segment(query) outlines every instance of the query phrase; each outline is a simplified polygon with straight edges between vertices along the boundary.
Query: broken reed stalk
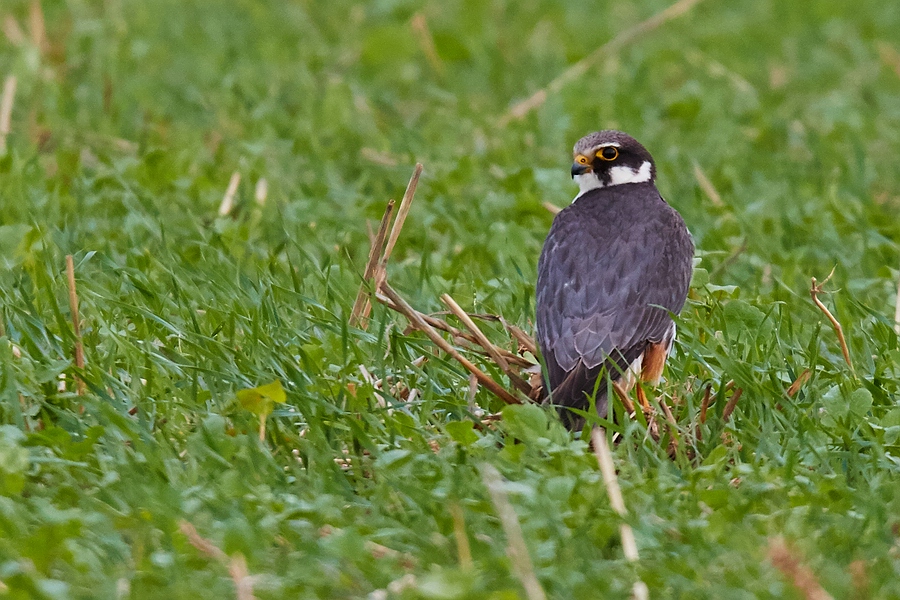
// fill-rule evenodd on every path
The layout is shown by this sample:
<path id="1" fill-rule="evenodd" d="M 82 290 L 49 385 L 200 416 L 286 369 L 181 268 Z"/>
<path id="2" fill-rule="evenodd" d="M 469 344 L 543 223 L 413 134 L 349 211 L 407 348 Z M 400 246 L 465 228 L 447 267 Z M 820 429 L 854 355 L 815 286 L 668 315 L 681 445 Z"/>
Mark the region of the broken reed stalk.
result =
<path id="1" fill-rule="evenodd" d="M 530 600 L 546 600 L 546 595 L 535 574 L 533 564 L 527 548 L 518 518 L 503 487 L 502 478 L 498 470 L 492 465 L 485 463 L 481 467 L 482 479 L 489 493 L 507 539 L 506 551 L 514 573 L 524 588 L 526 597 Z"/>
<path id="2" fill-rule="evenodd" d="M 814 303 L 823 314 L 828 318 L 832 325 L 838 338 L 841 348 L 844 360 L 848 365 L 855 379 L 856 375 L 850 356 L 848 348 L 841 324 L 839 322 L 819 299 L 818 294 L 823 292 L 824 285 L 830 280 L 834 273 L 834 268 L 829 276 L 819 285 L 815 277 L 811 277 L 811 285 L 810 294 Z"/>
<path id="3" fill-rule="evenodd" d="M 7 151 L 7 138 L 11 131 L 11 117 L 17 85 L 17 78 L 11 75 L 6 77 L 3 88 L 2 97 L 0 100 L 0 155 L 5 155 Z"/>
<path id="4" fill-rule="evenodd" d="M 351 311 L 350 324 L 354 326 L 359 326 L 362 322 L 362 313 L 368 301 L 368 297 L 366 288 L 368 283 L 373 279 L 380 261 L 383 250 L 388 228 L 390 224 L 395 203 L 394 200 L 390 200 L 387 205 L 377 233 L 372 243 L 367 263 L 364 271 L 363 280 Z"/>
<path id="5" fill-rule="evenodd" d="M 778 537 L 769 541 L 768 557 L 773 566 L 781 572 L 802 594 L 806 600 L 832 600 L 832 596 L 820 585 L 814 573 L 802 560 L 802 555 L 787 546 L 783 538 Z"/>
<path id="6" fill-rule="evenodd" d="M 513 395 L 458 352 L 454 347 L 441 337 L 439 333 L 423 319 L 420 314 L 416 311 L 385 282 L 381 286 L 381 290 L 397 306 L 399 311 L 403 314 L 436 345 L 456 360 L 471 373 L 477 377 L 479 382 L 486 388 L 508 404 L 521 404 L 520 400 Z"/>
<path id="7" fill-rule="evenodd" d="M 598 427 L 593 427 L 591 434 L 591 441 L 602 475 L 610 503 L 613 509 L 622 519 L 620 526 L 620 532 L 624 556 L 630 562 L 636 563 L 639 559 L 638 549 L 632 528 L 624 520 L 628 514 L 617 478 L 616 471 L 610 448 L 603 430 Z M 649 596 L 649 590 L 643 581 L 639 580 L 634 583 L 633 590 L 633 597 L 639 600 L 646 600 Z"/>
<path id="8" fill-rule="evenodd" d="M 502 117 L 498 121 L 500 127 L 506 127 L 511 121 L 521 119 L 529 113 L 544 104 L 551 93 L 556 93 L 573 81 L 585 74 L 590 68 L 604 59 L 608 58 L 615 52 L 645 34 L 651 32 L 667 22 L 685 14 L 703 0 L 679 0 L 667 8 L 632 27 L 623 31 L 607 42 L 597 48 L 587 56 L 568 68 L 550 82 L 547 86 L 536 92 L 526 99 L 516 104 Z"/>
<path id="9" fill-rule="evenodd" d="M 417 162 L 401 202 L 396 219 L 391 230 L 391 232 L 376 274 L 376 291 L 379 289 L 380 285 L 386 278 L 386 266 L 394 248 L 411 207 L 414 197 L 418 182 L 423 170 L 423 165 Z"/>
<path id="10" fill-rule="evenodd" d="M 895 303 L 895 320 L 894 329 L 898 336 L 900 333 L 900 276 L 898 276 L 897 291 L 897 295 Z"/>
<path id="11" fill-rule="evenodd" d="M 518 389 L 527 395 L 532 392 L 532 386 L 526 382 L 511 368 L 506 360 L 473 321 L 461 308 L 451 296 L 445 293 L 441 295 L 441 300 L 450 310 L 469 330 L 475 337 L 477 341 L 487 352 L 490 357 L 509 378 L 511 383 Z"/>
<path id="12" fill-rule="evenodd" d="M 376 293 L 380 290 L 382 283 L 386 280 L 387 264 L 401 231 L 412 204 L 419 179 L 423 170 L 422 163 L 416 163 L 415 167 L 402 199 L 386 245 L 378 263 L 373 276 L 374 284 L 374 289 Z M 367 297 L 359 317 L 360 322 L 364 322 L 369 316 L 371 312 L 371 300 Z"/>
<path id="13" fill-rule="evenodd" d="M 76 367 L 83 372 L 85 364 L 83 347 L 80 329 L 80 320 L 78 304 L 78 300 L 74 269 L 74 261 L 72 255 L 66 255 L 66 269 L 68 285 L 68 290 L 69 302 L 75 340 L 74 347 L 74 359 Z M 80 375 L 76 376 L 76 388 L 78 395 L 83 395 L 85 391 L 85 385 Z"/>

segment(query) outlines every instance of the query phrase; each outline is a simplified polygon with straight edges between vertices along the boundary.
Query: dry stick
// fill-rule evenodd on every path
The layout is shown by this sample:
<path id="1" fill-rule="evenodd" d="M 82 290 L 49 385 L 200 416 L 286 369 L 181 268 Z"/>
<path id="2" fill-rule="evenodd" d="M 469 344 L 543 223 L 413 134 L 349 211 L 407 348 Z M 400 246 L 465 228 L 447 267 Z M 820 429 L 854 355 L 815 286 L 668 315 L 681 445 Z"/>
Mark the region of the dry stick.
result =
<path id="1" fill-rule="evenodd" d="M 75 339 L 74 354 L 75 365 L 79 370 L 83 370 L 85 365 L 83 348 L 80 330 L 80 320 L 78 306 L 78 299 L 76 287 L 73 256 L 68 254 L 66 257 L 66 268 L 68 284 L 69 301 Z M 77 395 L 83 395 L 85 390 L 85 384 L 79 375 L 77 378 Z"/>
<path id="2" fill-rule="evenodd" d="M 17 78 L 11 75 L 6 77 L 3 88 L 2 97 L 0 100 L 0 155 L 5 155 L 7 148 L 7 138 L 11 130 L 11 117 L 17 84 Z"/>
<path id="3" fill-rule="evenodd" d="M 852 364 L 848 348 L 841 324 L 837 320 L 823 303 L 818 298 L 818 294 L 823 292 L 822 288 L 832 276 L 835 270 L 832 270 L 832 273 L 819 285 L 815 277 L 811 277 L 811 285 L 810 294 L 813 301 L 816 305 L 825 315 L 831 323 L 839 340 L 844 359 L 850 368 L 854 378 L 856 377 L 855 370 Z"/>
<path id="4" fill-rule="evenodd" d="M 636 25 L 622 32 L 567 69 L 553 80 L 544 88 L 536 92 L 530 97 L 516 104 L 499 121 L 499 126 L 504 127 L 513 120 L 521 119 L 530 112 L 543 104 L 551 93 L 556 93 L 568 84 L 582 76 L 590 68 L 603 59 L 608 57 L 615 51 L 666 23 L 686 13 L 703 0 L 679 0 L 667 8 Z"/>
<path id="5" fill-rule="evenodd" d="M 388 241 L 374 275 L 375 284 L 374 288 L 377 293 L 386 278 L 387 264 L 401 231 L 411 207 L 417 185 L 423 170 L 423 165 L 417 162 L 399 207 L 396 219 L 393 224 Z M 361 315 L 361 319 L 367 319 L 371 311 L 371 302 L 367 297 Z"/>
<path id="6" fill-rule="evenodd" d="M 736 388 L 731 398 L 730 398 L 723 411 L 723 421 L 727 422 L 734 410 L 743 392 L 742 388 Z"/>
<path id="7" fill-rule="evenodd" d="M 454 501 L 450 503 L 449 507 L 454 526 L 454 533 L 458 554 L 460 566 L 462 570 L 467 571 L 472 569 L 473 563 L 469 541 L 466 532 L 464 514 L 460 504 Z"/>
<path id="8" fill-rule="evenodd" d="M 480 383 L 506 403 L 511 404 L 518 404 L 522 402 L 511 394 L 499 384 L 464 357 L 452 346 L 442 338 L 438 332 L 432 327 L 403 299 L 385 282 L 381 286 L 382 291 L 398 306 L 400 312 L 406 316 L 417 328 L 424 332 L 431 341 L 465 367 L 468 371 L 476 376 Z"/>
<path id="9" fill-rule="evenodd" d="M 451 296 L 445 293 L 441 295 L 441 300 L 460 320 L 472 333 L 476 338 L 478 342 L 487 352 L 490 357 L 509 378 L 511 383 L 518 389 L 527 395 L 532 391 L 532 386 L 523 380 L 515 371 L 510 368 L 509 364 L 468 315 L 461 308 Z"/>
<path id="10" fill-rule="evenodd" d="M 622 541 L 623 553 L 628 561 L 635 563 L 639 560 L 639 556 L 636 542 L 632 528 L 624 520 L 627 515 L 625 504 L 617 478 L 616 471 L 611 452 L 602 428 L 594 427 L 591 433 L 592 446 L 600 467 L 609 500 L 613 509 L 623 520 L 620 525 L 620 534 Z M 646 600 L 649 596 L 648 588 L 643 581 L 639 580 L 634 583 L 633 590 L 633 596 L 639 600 Z"/>
<path id="11" fill-rule="evenodd" d="M 516 513 L 509 500 L 503 486 L 501 475 L 494 466 L 484 462 L 481 467 L 482 477 L 501 522 L 502 527 L 507 538 L 507 545 L 506 550 L 514 572 L 524 589 L 528 600 L 546 600 L 546 595 L 534 572 L 533 566 Z"/>
<path id="12" fill-rule="evenodd" d="M 383 249 L 388 227 L 390 223 L 393 212 L 394 204 L 394 200 L 390 200 L 387 205 L 377 233 L 371 247 L 367 263 L 364 271 L 363 280 L 351 311 L 350 324 L 358 327 L 362 321 L 361 316 L 368 297 L 366 293 L 366 286 L 371 281 L 375 274 Z"/>
<path id="13" fill-rule="evenodd" d="M 780 537 L 770 540 L 768 553 L 769 559 L 772 563 L 803 595 L 806 600 L 831 600 L 832 596 L 822 588 L 811 569 L 803 563 L 797 552 L 788 548 L 784 540 Z"/>

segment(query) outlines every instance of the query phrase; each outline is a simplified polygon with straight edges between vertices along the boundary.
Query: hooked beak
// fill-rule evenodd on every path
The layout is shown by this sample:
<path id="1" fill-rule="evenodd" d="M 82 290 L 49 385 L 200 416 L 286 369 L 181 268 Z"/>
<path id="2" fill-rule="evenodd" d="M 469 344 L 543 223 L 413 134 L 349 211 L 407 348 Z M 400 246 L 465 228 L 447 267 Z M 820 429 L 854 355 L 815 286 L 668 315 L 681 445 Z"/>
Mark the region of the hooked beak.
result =
<path id="1" fill-rule="evenodd" d="M 574 162 L 571 168 L 571 177 L 574 179 L 575 176 L 583 174 L 590 171 L 591 167 L 588 165 L 584 165 L 577 162 Z"/>

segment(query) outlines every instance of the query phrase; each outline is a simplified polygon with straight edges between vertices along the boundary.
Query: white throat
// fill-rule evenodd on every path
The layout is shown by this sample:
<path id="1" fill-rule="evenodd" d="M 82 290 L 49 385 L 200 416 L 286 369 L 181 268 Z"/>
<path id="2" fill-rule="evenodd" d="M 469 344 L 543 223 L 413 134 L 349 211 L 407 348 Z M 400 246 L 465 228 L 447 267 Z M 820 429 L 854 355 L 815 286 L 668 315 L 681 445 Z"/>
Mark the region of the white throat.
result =
<path id="1" fill-rule="evenodd" d="M 626 166 L 616 166 L 609 169 L 610 181 L 607 185 L 603 182 L 592 172 L 585 173 L 574 177 L 579 186 L 579 194 L 574 198 L 576 200 L 589 191 L 595 189 L 631 183 L 641 183 L 651 181 L 652 172 L 652 164 L 648 161 L 644 161 L 638 169 Z"/>

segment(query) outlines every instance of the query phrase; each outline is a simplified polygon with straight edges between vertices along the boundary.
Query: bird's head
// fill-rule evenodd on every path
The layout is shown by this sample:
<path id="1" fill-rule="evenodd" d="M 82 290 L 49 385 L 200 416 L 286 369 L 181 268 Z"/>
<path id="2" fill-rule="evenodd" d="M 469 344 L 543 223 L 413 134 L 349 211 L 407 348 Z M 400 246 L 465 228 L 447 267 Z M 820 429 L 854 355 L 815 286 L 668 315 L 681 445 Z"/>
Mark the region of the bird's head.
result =
<path id="1" fill-rule="evenodd" d="M 622 132 L 611 130 L 605 130 L 590 134 L 580 139 L 573 148 L 574 160 L 571 170 L 572 178 L 579 183 L 580 191 L 579 196 L 593 189 L 633 183 L 652 182 L 656 176 L 656 167 L 650 154 L 637 140 Z"/>

